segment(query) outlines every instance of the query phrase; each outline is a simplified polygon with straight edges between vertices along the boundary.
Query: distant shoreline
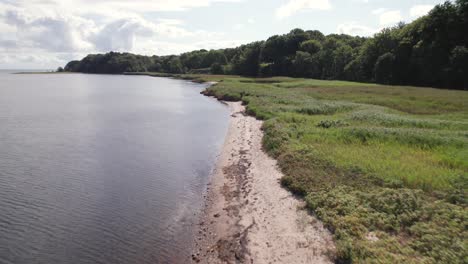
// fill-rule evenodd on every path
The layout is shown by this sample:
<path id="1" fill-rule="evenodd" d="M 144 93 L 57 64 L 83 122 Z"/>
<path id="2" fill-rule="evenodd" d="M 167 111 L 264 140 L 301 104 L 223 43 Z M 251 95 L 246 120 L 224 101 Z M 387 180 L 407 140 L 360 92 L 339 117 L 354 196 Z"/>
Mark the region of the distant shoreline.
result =
<path id="1" fill-rule="evenodd" d="M 34 71 L 36 72 L 12 72 L 12 74 L 75 74 L 77 73 L 69 72 L 38 72 Z"/>

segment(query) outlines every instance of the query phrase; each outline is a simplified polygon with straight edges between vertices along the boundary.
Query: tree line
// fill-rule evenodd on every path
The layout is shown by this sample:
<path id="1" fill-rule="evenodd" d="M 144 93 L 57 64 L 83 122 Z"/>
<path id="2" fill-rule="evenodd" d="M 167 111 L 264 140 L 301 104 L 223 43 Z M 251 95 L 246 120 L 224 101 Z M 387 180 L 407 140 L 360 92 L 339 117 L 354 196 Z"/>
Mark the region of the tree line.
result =
<path id="1" fill-rule="evenodd" d="M 368 82 L 374 82 L 384 84 L 426 86 L 455 89 L 468 89 L 468 0 L 457 0 L 435 6 L 428 14 L 408 24 L 400 23 L 393 27 L 384 29 L 370 38 L 340 34 L 325 35 L 316 30 L 295 29 L 286 34 L 273 36 L 264 41 L 259 41 L 233 48 L 214 50 L 198 50 L 177 55 L 163 56 L 146 56 L 115 52 L 89 55 L 79 61 L 71 61 L 65 66 L 64 71 L 92 73 L 154 72 L 177 73 L 205 73 L 264 77 L 273 76 L 286 76 Z"/>

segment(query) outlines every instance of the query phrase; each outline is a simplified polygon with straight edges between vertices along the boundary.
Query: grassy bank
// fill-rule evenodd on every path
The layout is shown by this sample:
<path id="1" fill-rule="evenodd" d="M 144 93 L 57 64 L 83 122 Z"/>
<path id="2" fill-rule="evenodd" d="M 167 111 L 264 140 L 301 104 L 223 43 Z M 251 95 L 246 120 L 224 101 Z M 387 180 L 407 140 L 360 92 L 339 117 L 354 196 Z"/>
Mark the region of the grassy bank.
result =
<path id="1" fill-rule="evenodd" d="M 276 159 L 285 175 L 281 182 L 292 191 L 303 196 L 309 208 L 332 230 L 337 246 L 337 262 L 380 263 L 466 263 L 468 259 L 467 250 L 467 221 L 468 215 L 466 193 L 468 185 L 468 92 L 425 88 L 386 86 L 337 81 L 325 81 L 277 77 L 265 79 L 256 79 L 227 76 L 180 75 L 179 78 L 220 82 L 206 90 L 206 94 L 225 100 L 235 101 L 242 100 L 247 106 L 248 113 L 264 120 L 264 149 Z"/>

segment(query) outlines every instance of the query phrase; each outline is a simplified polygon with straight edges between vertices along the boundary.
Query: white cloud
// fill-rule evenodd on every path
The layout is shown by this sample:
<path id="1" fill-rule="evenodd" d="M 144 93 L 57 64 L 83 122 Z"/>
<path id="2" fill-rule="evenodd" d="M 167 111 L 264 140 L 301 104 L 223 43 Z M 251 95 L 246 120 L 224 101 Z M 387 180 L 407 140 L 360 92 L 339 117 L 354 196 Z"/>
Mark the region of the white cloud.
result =
<path id="1" fill-rule="evenodd" d="M 13 33 L 16 32 L 16 28 L 10 25 L 0 21 L 0 32 L 3 34 Z"/>
<path id="2" fill-rule="evenodd" d="M 13 5 L 22 6 L 27 6 L 42 9 L 41 12 L 43 12 L 49 8 L 59 8 L 63 10 L 71 10 L 74 8 L 78 8 L 77 12 L 87 12 L 103 13 L 122 12 L 126 13 L 131 12 L 147 12 L 170 11 L 184 11 L 193 8 L 210 6 L 214 3 L 224 2 L 226 3 L 233 2 L 239 2 L 244 0 L 176 0 L 178 1 L 170 0 L 104 0 L 100 1 L 92 0 L 15 0 Z"/>
<path id="3" fill-rule="evenodd" d="M 63 64 L 63 61 L 53 54 L 24 54 L 20 53 L 18 54 L 14 54 L 0 53 L 0 68 L 7 67 L 12 64 L 17 65 L 15 68 L 31 69 L 36 68 L 46 68 L 51 65 L 58 65 Z"/>
<path id="4" fill-rule="evenodd" d="M 235 24 L 232 28 L 233 28 L 233 30 L 237 31 L 242 30 L 245 26 L 244 24 L 238 23 L 239 24 Z"/>
<path id="5" fill-rule="evenodd" d="M 351 22 L 347 23 L 343 23 L 339 25 L 338 25 L 337 29 L 338 33 L 342 34 L 346 34 L 356 36 L 370 36 L 378 32 L 378 31 L 379 30 L 362 25 L 361 25 L 356 22 Z"/>
<path id="6" fill-rule="evenodd" d="M 211 50 L 209 49 L 229 48 L 239 46 L 239 45 L 251 42 L 247 40 L 231 40 L 227 41 L 219 40 L 208 40 L 200 41 L 188 44 L 175 43 L 163 41 L 149 40 L 150 41 L 136 43 L 134 50 L 139 54 L 152 55 L 156 53 L 159 55 L 164 55 L 179 54 L 185 52 L 202 49 Z"/>
<path id="7" fill-rule="evenodd" d="M 379 15 L 385 12 L 386 11 L 388 10 L 385 8 L 377 8 L 379 9 L 375 9 L 370 12 L 375 15 Z"/>
<path id="8" fill-rule="evenodd" d="M 379 19 L 380 26 L 388 26 L 399 22 L 403 20 L 403 18 L 400 11 L 398 10 L 393 10 L 391 11 L 386 11 L 380 14 Z"/>
<path id="9" fill-rule="evenodd" d="M 198 49 L 208 49 L 206 50 L 214 49 L 227 48 L 231 48 L 239 46 L 243 44 L 246 44 L 253 41 L 251 40 L 204 40 L 206 41 L 202 41 L 194 43 L 194 46 Z M 187 50 L 185 51 L 189 51 L 191 50 Z"/>
<path id="10" fill-rule="evenodd" d="M 108 8 L 124 10 L 128 10 L 138 12 L 144 12 L 167 11 L 183 11 L 192 8 L 201 7 L 205 7 L 209 6 L 214 3 L 219 2 L 239 2 L 243 0 L 176 0 L 178 1 L 170 0 L 136 0 L 132 1 L 126 0 L 108 0 L 106 1 L 102 1 L 102 5 Z M 81 4 L 89 4 L 89 2 L 95 3 L 95 0 L 63 0 L 69 2 L 77 2 Z"/>
<path id="11" fill-rule="evenodd" d="M 413 18 L 415 18 L 423 16 L 427 14 L 434 6 L 435 5 L 414 5 L 410 10 L 410 16 Z"/>
<path id="12" fill-rule="evenodd" d="M 16 8 L 12 8 L 4 13 L 0 18 L 4 18 L 2 22 L 6 24 L 12 29 L 14 29 L 14 34 L 7 34 L 13 40 L 17 42 L 17 47 L 26 49 L 29 48 L 34 48 L 60 52 L 90 49 L 92 45 L 86 39 L 92 31 L 95 26 L 92 21 L 68 14 L 55 14 L 52 16 L 38 16 L 22 9 Z"/>
<path id="13" fill-rule="evenodd" d="M 96 49 L 103 52 L 111 50 L 116 51 L 130 51 L 133 49 L 137 36 L 151 36 L 155 30 L 155 25 L 146 22 L 135 18 L 128 19 L 123 19 L 117 20 L 104 26 L 104 27 L 91 37 L 91 40 L 94 44 Z"/>
<path id="14" fill-rule="evenodd" d="M 308 9 L 325 10 L 331 9 L 331 5 L 329 1 L 330 0 L 288 0 L 288 2 L 279 7 L 276 11 L 276 16 L 279 18 L 285 18 L 290 16 L 298 12 L 299 11 Z"/>
<path id="15" fill-rule="evenodd" d="M 225 35 L 220 33 L 203 30 L 188 30 L 183 20 L 143 16 L 146 12 L 157 11 L 182 11 L 191 8 L 208 6 L 216 2 L 238 2 L 243 0 L 183 0 L 179 1 L 163 0 L 107 0 L 103 1 L 87 0 L 27 0 L 8 1 L 0 0 L 0 67 L 5 67 L 9 64 L 29 67 L 35 63 L 41 66 L 48 64 L 62 65 L 72 59 L 80 58 L 89 53 L 115 51 L 125 51 L 149 55 L 155 54 L 160 55 L 174 54 L 199 48 L 224 47 L 229 42 L 219 42 Z M 207 38 L 214 42 L 206 42 Z M 250 20 L 245 23 L 254 23 Z"/>
<path id="16" fill-rule="evenodd" d="M 233 24 L 235 25 L 231 28 L 235 31 L 239 31 L 242 30 L 246 28 L 246 26 L 250 25 L 255 24 L 256 21 L 252 18 L 248 18 L 250 19 L 247 19 L 246 23 L 241 23 Z"/>

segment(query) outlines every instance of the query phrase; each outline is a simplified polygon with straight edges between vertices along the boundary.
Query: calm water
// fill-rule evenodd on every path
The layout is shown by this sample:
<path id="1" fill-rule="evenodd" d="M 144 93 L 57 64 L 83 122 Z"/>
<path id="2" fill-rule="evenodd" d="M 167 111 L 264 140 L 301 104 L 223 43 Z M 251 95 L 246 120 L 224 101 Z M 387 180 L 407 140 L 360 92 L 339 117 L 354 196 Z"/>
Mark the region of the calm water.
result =
<path id="1" fill-rule="evenodd" d="M 224 105 L 198 94 L 206 86 L 177 80 L 137 76 L 88 75 L 77 74 L 57 75 L 17 75 L 0 73 L 0 263 L 178 263 L 190 254 L 194 217 L 203 202 L 202 194 L 227 129 L 228 112 Z"/>

